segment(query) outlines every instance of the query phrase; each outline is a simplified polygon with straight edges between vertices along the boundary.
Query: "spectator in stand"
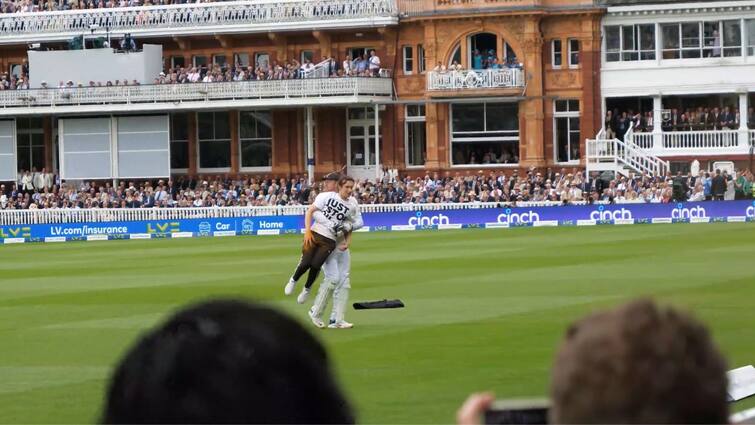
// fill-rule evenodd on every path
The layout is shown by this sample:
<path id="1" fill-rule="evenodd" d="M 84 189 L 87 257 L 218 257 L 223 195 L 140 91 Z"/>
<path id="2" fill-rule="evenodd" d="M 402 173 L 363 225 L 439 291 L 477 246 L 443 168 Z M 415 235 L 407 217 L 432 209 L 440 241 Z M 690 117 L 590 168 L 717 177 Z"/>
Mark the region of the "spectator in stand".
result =
<path id="1" fill-rule="evenodd" d="M 712 195 L 714 200 L 724 200 L 724 195 L 726 191 L 726 182 L 725 177 L 721 175 L 721 170 L 716 168 L 715 175 L 712 180 L 711 185 L 711 189 Z"/>
<path id="2" fill-rule="evenodd" d="M 604 128 L 606 132 L 605 137 L 610 140 L 616 138 L 616 136 L 613 111 L 608 110 L 604 119 Z"/>
<path id="3" fill-rule="evenodd" d="M 365 55 L 359 55 L 355 60 L 354 66 L 356 74 L 356 75 L 361 76 L 367 71 L 369 66 L 369 62 Z"/>
<path id="4" fill-rule="evenodd" d="M 476 70 L 480 70 L 483 69 L 483 57 L 479 51 L 478 49 L 474 49 L 473 53 L 472 62 L 472 69 Z"/>
<path id="5" fill-rule="evenodd" d="M 379 76 L 379 72 L 381 68 L 381 62 L 374 49 L 370 51 L 369 66 L 369 70 L 371 74 L 375 77 Z"/>

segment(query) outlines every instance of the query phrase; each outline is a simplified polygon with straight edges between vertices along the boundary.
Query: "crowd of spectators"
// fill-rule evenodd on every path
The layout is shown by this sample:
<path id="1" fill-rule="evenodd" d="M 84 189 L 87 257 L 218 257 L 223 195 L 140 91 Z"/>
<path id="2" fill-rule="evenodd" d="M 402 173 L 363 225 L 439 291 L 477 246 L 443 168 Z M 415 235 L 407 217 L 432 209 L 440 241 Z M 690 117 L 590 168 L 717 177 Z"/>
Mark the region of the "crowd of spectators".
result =
<path id="1" fill-rule="evenodd" d="M 663 203 L 689 201 L 749 199 L 753 197 L 753 174 L 746 170 L 730 175 L 724 171 L 691 173 L 654 177 L 643 175 L 605 179 L 595 176 L 588 180 L 582 171 L 562 169 L 558 171 L 549 169 L 544 172 L 533 170 L 526 172 L 450 173 L 441 176 L 437 173 L 415 178 L 389 173 L 380 181 L 357 181 L 355 195 L 361 204 L 458 203 L 482 203 L 551 202 L 565 204 L 601 202 L 614 203 Z M 309 186 L 306 175 L 299 175 L 288 178 L 243 176 L 189 177 L 140 182 L 120 181 L 116 187 L 109 181 L 60 182 L 57 177 L 43 169 L 22 172 L 18 182 L 0 184 L 0 209 L 98 208 L 146 208 L 303 205 L 311 203 L 318 192 L 318 186 Z"/>
<path id="2" fill-rule="evenodd" d="M 302 63 L 295 59 L 284 62 L 274 61 L 270 64 L 262 62 L 256 66 L 236 64 L 236 66 L 216 64 L 205 66 L 179 67 L 170 68 L 154 78 L 152 84 L 174 84 L 269 80 L 294 79 L 313 77 L 341 77 L 348 76 L 373 77 L 388 76 L 387 71 L 381 67 L 380 59 L 373 49 L 369 54 L 360 55 L 355 58 L 345 57 L 340 63 L 332 56 L 327 56 L 318 72 L 311 60 L 307 59 Z M 62 90 L 89 87 L 141 86 L 139 80 L 124 78 L 105 81 L 74 82 L 73 80 L 59 81 L 57 88 Z M 17 79 L 14 75 L 3 74 L 0 78 L 0 90 L 16 90 L 29 89 L 28 66 Z M 56 87 L 43 80 L 40 84 L 40 89 L 51 89 Z"/>
<path id="3" fill-rule="evenodd" d="M 698 106 L 698 107 L 681 109 L 673 108 L 664 112 L 661 118 L 661 128 L 663 132 L 684 131 L 730 130 L 739 130 L 742 118 L 746 119 L 746 124 L 749 129 L 755 129 L 755 108 L 749 107 L 746 117 L 742 117 L 738 108 L 729 106 L 721 108 L 717 106 L 711 107 Z M 604 126 L 608 138 L 618 138 L 622 141 L 626 132 L 631 128 L 636 132 L 652 132 L 654 128 L 653 111 L 636 111 L 629 109 L 620 112 L 618 108 L 607 111 L 604 121 Z"/>
<path id="4" fill-rule="evenodd" d="M 154 80 L 153 84 L 178 84 L 202 82 L 203 83 L 260 80 L 270 80 L 295 79 L 320 76 L 327 77 L 359 76 L 366 77 L 380 77 L 380 59 L 373 50 L 368 58 L 366 54 L 355 58 L 345 57 L 340 66 L 337 60 L 330 56 L 325 58 L 319 72 L 316 72 L 316 66 L 308 58 L 302 63 L 295 59 L 284 62 L 273 61 L 271 64 L 261 63 L 256 66 L 244 66 L 240 64 L 233 66 L 224 66 L 216 64 L 210 66 L 176 67 L 160 73 Z"/>
<path id="5" fill-rule="evenodd" d="M 97 9 L 121 7 L 129 7 L 159 5 L 201 3 L 208 2 L 204 0 L 106 0 L 11 0 L 3 0 L 0 4 L 0 13 L 18 13 L 48 11 L 81 10 L 88 9 Z M 223 1 L 221 0 L 212 0 L 215 1 Z"/>
<path id="6" fill-rule="evenodd" d="M 485 53 L 475 49 L 472 58 L 472 70 L 499 69 L 522 69 L 522 65 L 514 54 L 509 54 L 500 60 L 494 49 L 490 49 Z M 453 60 L 448 67 L 439 60 L 432 71 L 440 73 L 465 70 L 457 60 Z"/>

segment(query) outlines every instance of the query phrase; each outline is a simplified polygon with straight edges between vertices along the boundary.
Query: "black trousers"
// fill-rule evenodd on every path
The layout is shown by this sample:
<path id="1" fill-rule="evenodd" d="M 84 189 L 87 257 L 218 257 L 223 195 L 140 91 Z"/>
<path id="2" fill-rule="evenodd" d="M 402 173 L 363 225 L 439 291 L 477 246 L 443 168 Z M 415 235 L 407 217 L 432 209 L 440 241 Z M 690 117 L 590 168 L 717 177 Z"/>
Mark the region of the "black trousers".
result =
<path id="1" fill-rule="evenodd" d="M 314 283 L 320 271 L 323 264 L 336 247 L 336 241 L 314 232 L 314 242 L 308 246 L 303 246 L 301 258 L 292 278 L 297 281 L 305 272 L 309 271 L 305 287 L 310 288 Z"/>

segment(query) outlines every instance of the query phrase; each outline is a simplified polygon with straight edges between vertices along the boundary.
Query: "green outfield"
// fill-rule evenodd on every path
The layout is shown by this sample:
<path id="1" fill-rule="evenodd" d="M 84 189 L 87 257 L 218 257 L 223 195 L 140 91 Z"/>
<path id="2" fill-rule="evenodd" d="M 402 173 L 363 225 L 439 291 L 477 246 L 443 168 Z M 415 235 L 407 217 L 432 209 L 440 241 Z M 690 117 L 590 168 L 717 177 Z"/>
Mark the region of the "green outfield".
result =
<path id="1" fill-rule="evenodd" d="M 646 294 L 692 311 L 708 324 L 732 367 L 755 363 L 755 223 L 722 223 L 554 228 L 483 229 L 357 234 L 353 240 L 352 300 L 399 298 L 406 302 L 405 310 L 349 311 L 346 318 L 357 325 L 353 330 L 319 330 L 312 327 L 330 349 L 338 373 L 357 409 L 360 423 L 453 422 L 455 410 L 469 392 L 490 389 L 500 397 L 546 396 L 553 353 L 566 325 L 583 314 Z M 283 308 L 305 322 L 305 309 L 283 295 L 283 287 L 299 256 L 299 236 L 257 236 L 245 237 L 136 241 L 86 242 L 0 246 L 0 423 L 90 423 L 97 420 L 105 385 L 112 366 L 140 332 L 158 322 L 179 305 L 211 297 L 228 296 L 256 299 Z M 747 400 L 735 408 L 755 407 L 755 400 Z"/>

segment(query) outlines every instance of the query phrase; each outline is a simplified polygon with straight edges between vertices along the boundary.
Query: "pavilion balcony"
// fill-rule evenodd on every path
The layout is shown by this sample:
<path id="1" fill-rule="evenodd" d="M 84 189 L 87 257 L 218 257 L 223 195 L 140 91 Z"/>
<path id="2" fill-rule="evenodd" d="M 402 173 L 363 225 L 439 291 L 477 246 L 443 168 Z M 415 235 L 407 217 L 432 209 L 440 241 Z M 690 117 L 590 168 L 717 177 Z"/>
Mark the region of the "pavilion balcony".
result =
<path id="1" fill-rule="evenodd" d="M 255 1 L 210 2 L 205 3 L 99 9 L 7 14 L 0 15 L 0 44 L 9 44 L 60 41 L 65 41 L 80 35 L 106 36 L 106 32 L 119 35 L 130 33 L 135 36 L 168 37 L 185 35 L 246 33 L 301 30 L 306 31 L 332 29 L 358 29 L 398 24 L 398 11 L 395 0 L 333 0 L 327 1 L 295 0 L 259 0 Z"/>
<path id="2" fill-rule="evenodd" d="M 14 116 L 34 114 L 69 114 L 147 111 L 170 111 L 191 109 L 249 107 L 278 107 L 355 104 L 390 99 L 394 91 L 391 78 L 369 77 L 333 77 L 277 80 L 151 85 L 58 88 L 0 91 L 0 116 Z"/>

